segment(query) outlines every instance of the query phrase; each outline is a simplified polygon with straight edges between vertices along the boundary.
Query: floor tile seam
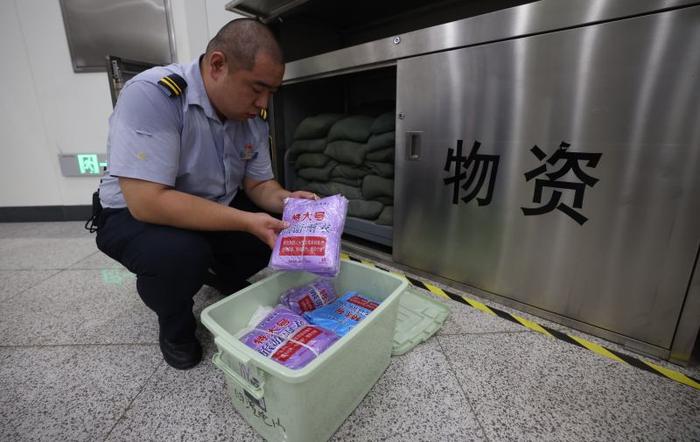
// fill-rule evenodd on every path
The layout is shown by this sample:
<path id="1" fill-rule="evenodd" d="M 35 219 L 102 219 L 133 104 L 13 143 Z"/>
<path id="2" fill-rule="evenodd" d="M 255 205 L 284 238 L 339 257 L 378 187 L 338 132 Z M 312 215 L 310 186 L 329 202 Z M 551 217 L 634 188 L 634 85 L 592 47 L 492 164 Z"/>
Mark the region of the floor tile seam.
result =
<path id="1" fill-rule="evenodd" d="M 33 234 L 34 235 L 20 236 L 0 236 L 0 240 L 34 240 L 39 239 L 43 240 L 47 239 L 54 240 L 62 240 L 85 239 L 90 239 L 89 237 L 83 236 L 59 236 L 58 234 L 44 235 L 44 236 Z"/>
<path id="2" fill-rule="evenodd" d="M 16 272 L 47 271 L 79 271 L 92 270 L 97 271 L 119 269 L 128 270 L 123 267 L 116 266 L 114 267 L 79 267 L 45 268 L 0 268 L 0 271 L 9 272 L 11 271 Z"/>
<path id="3" fill-rule="evenodd" d="M 482 423 L 477 413 L 474 405 L 465 390 L 461 383 L 456 371 L 445 349 L 440 341 L 439 336 L 437 336 L 437 341 L 440 351 L 444 356 L 448 366 L 447 368 L 455 379 L 466 402 L 468 403 L 472 413 L 479 426 L 486 441 L 488 442 L 489 440 L 488 436 Z"/>
<path id="4" fill-rule="evenodd" d="M 503 331 L 481 332 L 472 332 L 450 333 L 441 333 L 437 335 L 446 337 L 453 336 L 483 336 L 503 334 L 520 334 L 535 333 L 531 330 L 527 329 L 521 330 L 507 330 Z"/>
<path id="5" fill-rule="evenodd" d="M 15 236 L 9 237 L 4 237 L 0 236 L 0 245 L 3 241 L 7 247 L 14 247 L 26 245 L 25 243 L 32 245 L 36 244 L 37 242 L 52 243 L 58 243 L 66 241 L 73 242 L 87 242 L 91 238 L 81 237 L 77 237 L 54 235 L 48 235 L 44 236 L 40 235 L 34 235 L 28 236 L 19 237 Z"/>
<path id="6" fill-rule="evenodd" d="M 69 265 L 69 269 L 75 269 L 75 267 L 74 266 L 90 258 L 99 253 L 101 253 L 101 251 L 99 249 L 87 256 L 74 263 L 70 266 Z"/>
<path id="7" fill-rule="evenodd" d="M 79 270 L 83 271 L 88 270 L 101 270 L 99 271 L 106 270 L 115 270 L 122 269 L 127 270 L 122 266 L 116 266 L 112 267 L 71 267 L 65 270 Z"/>
<path id="8" fill-rule="evenodd" d="M 45 270 L 70 270 L 72 266 L 73 266 L 94 255 L 100 251 L 98 250 L 87 255 L 83 256 L 72 262 L 65 267 L 57 268 L 4 268 L 0 267 L 0 271 L 7 271 L 11 270 L 18 271 Z"/>
<path id="9" fill-rule="evenodd" d="M 151 380 L 165 363 L 164 361 L 160 361 L 156 366 L 151 374 L 143 383 L 140 389 L 136 395 L 132 398 L 128 404 L 107 434 L 104 436 L 103 442 L 107 441 L 110 436 L 119 423 L 124 420 L 127 412 L 131 409 L 133 404 L 138 397 L 142 394 Z"/>
<path id="10" fill-rule="evenodd" d="M 69 267 L 51 268 L 38 268 L 34 267 L 12 268 L 6 268 L 0 267 L 0 271 L 43 271 L 56 270 L 58 271 L 69 270 Z"/>
<path id="11" fill-rule="evenodd" d="M 42 268 L 16 268 L 12 269 L 8 268 L 0 268 L 0 272 L 31 272 L 42 271 L 57 270 L 55 271 L 61 270 L 65 270 L 68 268 L 46 268 L 40 269 Z"/>
<path id="12" fill-rule="evenodd" d="M 9 301 L 21 295 L 39 285 L 49 279 L 61 273 L 64 269 L 34 269 L 34 271 L 43 270 L 56 270 L 55 272 L 40 280 L 26 288 L 6 298 L 3 302 Z"/>
<path id="13" fill-rule="evenodd" d="M 108 347 L 112 346 L 116 347 L 131 346 L 153 346 L 158 345 L 158 342 L 133 342 L 131 343 L 84 343 L 62 344 L 29 344 L 7 345 L 0 345 L 0 349 L 9 349 L 36 348 L 81 347 Z"/>
<path id="14" fill-rule="evenodd" d="M 67 266 L 66 269 L 70 269 L 70 267 L 71 267 L 94 255 L 98 252 L 99 252 L 99 248 L 98 250 L 91 253 L 76 260 Z"/>

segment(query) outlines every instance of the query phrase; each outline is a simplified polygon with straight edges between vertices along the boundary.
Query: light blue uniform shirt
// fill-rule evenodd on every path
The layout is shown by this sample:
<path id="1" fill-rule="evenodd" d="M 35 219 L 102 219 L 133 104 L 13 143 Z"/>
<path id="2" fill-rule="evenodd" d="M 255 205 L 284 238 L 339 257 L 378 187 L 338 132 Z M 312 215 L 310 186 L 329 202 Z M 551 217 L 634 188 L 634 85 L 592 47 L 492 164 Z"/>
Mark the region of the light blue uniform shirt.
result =
<path id="1" fill-rule="evenodd" d="M 170 186 L 177 190 L 227 205 L 233 200 L 244 177 L 265 181 L 273 178 L 268 145 L 269 129 L 267 123 L 258 118 L 241 121 L 220 121 L 206 94 L 199 66 L 199 59 L 187 65 L 176 64 L 150 69 L 136 76 L 125 84 L 109 122 L 110 126 L 107 144 L 108 156 L 108 174 L 101 180 L 100 197 L 103 207 L 124 208 L 126 204 L 118 182 L 118 177 L 136 178 Z M 170 97 L 164 88 L 157 84 L 160 79 L 173 73 L 183 76 L 188 86 L 181 96 Z"/>

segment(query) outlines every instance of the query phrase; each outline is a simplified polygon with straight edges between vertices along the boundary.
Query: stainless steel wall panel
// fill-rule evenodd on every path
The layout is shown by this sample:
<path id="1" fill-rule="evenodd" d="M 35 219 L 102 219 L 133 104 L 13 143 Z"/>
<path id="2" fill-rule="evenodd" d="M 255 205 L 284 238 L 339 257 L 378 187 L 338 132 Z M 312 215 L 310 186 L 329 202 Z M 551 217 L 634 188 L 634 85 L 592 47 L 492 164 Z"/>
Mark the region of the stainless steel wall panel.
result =
<path id="1" fill-rule="evenodd" d="M 700 113 L 700 6 L 401 60 L 397 63 L 398 111 L 406 116 L 397 122 L 397 146 L 405 146 L 406 131 L 422 131 L 422 153 L 419 161 L 408 161 L 402 152 L 397 153 L 394 258 L 399 262 L 662 348 L 670 348 L 700 241 L 700 132 L 697 117 Z M 544 164 L 564 142 L 568 153 L 602 154 L 595 168 L 578 162 L 583 172 L 600 181 L 584 189 L 582 207 L 574 210 L 588 219 L 581 224 L 560 210 L 526 217 L 522 209 L 541 207 L 559 190 L 563 205 L 574 207 L 573 192 L 545 186 L 541 203 L 534 202 L 535 179 L 527 181 L 524 174 L 544 165 L 550 174 L 557 168 Z M 479 154 L 499 157 L 498 170 L 490 202 L 481 205 L 476 201 L 452 203 L 452 188 L 443 182 L 455 173 L 445 171 L 449 148 L 456 149 L 458 139 L 463 140 L 463 155 L 468 156 L 475 140 L 480 141 Z M 626 2 L 584 2 L 600 11 Z M 570 170 L 557 180 L 577 183 L 580 179 Z M 529 29 L 526 17 L 508 27 Z M 547 158 L 539 159 L 530 151 L 536 144 Z"/>
<path id="2" fill-rule="evenodd" d="M 700 2 L 688 0 L 543 0 L 479 16 L 464 19 L 358 45 L 287 63 L 284 81 L 296 81 L 308 77 L 344 71 L 348 69 L 440 51 L 485 43 L 585 25 L 695 4 Z"/>
<path id="3" fill-rule="evenodd" d="M 168 64 L 175 60 L 175 46 L 171 20 L 170 0 L 61 0 L 61 7 L 74 70 L 76 72 L 105 71 L 105 58 L 110 55 L 157 64 Z"/>

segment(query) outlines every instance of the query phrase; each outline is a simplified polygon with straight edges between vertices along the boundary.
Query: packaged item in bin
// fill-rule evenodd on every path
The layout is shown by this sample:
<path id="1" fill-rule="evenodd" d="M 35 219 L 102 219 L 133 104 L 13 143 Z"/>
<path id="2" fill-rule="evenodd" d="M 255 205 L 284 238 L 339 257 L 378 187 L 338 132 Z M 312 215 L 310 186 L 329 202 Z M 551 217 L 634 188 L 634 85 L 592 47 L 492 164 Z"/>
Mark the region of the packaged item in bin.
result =
<path id="1" fill-rule="evenodd" d="M 241 337 L 241 341 L 261 354 L 283 365 L 293 369 L 301 368 L 305 366 L 339 338 L 336 334 L 320 327 L 309 324 L 304 318 L 283 306 L 277 306 L 252 330 L 246 333 Z"/>
<path id="2" fill-rule="evenodd" d="M 273 307 L 267 306 L 259 306 L 253 314 L 250 319 L 248 323 L 248 328 L 252 328 L 256 327 L 258 323 L 262 321 L 266 316 L 272 312 Z"/>
<path id="3" fill-rule="evenodd" d="M 353 291 L 346 294 L 334 302 L 325 306 L 304 314 L 304 317 L 311 323 L 332 331 L 340 336 L 344 336 L 356 325 L 378 307 L 379 303 Z"/>
<path id="4" fill-rule="evenodd" d="M 300 315 L 306 312 L 311 311 L 335 301 L 337 297 L 332 281 L 324 278 L 320 278 L 306 285 L 289 289 L 280 297 L 280 303 L 290 308 L 291 310 Z"/>
<path id="5" fill-rule="evenodd" d="M 348 203 L 347 199 L 341 195 L 336 195 L 316 200 L 286 198 L 283 216 L 283 220 L 289 223 L 289 227 L 283 230 L 278 236 L 271 256 L 270 267 L 277 270 L 289 270 L 306 271 L 324 276 L 336 276 L 340 269 L 340 244 L 346 216 Z"/>

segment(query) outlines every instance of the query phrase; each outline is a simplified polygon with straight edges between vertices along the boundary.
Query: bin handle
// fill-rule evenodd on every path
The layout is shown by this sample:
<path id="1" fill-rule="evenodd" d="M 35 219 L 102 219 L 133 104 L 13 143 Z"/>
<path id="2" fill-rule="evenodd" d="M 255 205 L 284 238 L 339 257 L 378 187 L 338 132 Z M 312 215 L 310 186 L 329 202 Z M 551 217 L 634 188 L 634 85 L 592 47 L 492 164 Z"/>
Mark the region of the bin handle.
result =
<path id="1" fill-rule="evenodd" d="M 217 338 L 214 339 L 219 351 L 215 353 L 212 359 L 213 364 L 221 370 L 236 384 L 257 400 L 261 400 L 264 395 L 263 383 L 256 387 L 246 380 L 239 374 L 233 370 L 223 361 L 221 357 L 224 352 L 232 353 L 232 351 L 224 341 Z"/>

